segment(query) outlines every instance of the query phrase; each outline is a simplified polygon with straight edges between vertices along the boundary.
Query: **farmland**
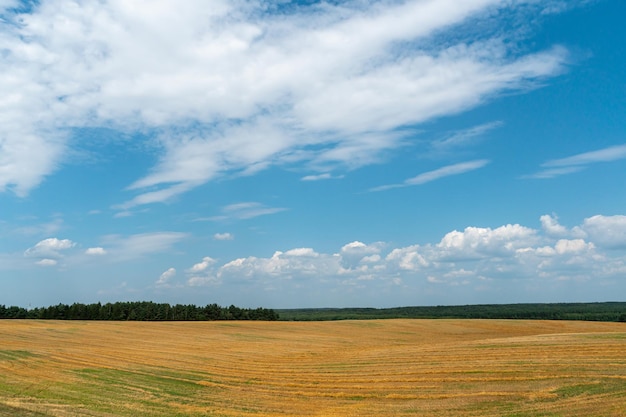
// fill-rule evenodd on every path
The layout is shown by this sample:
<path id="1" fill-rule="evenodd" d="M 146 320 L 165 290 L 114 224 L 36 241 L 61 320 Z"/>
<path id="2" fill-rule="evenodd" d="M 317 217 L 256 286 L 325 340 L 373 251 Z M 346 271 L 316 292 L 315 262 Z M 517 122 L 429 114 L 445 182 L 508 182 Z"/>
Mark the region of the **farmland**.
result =
<path id="1" fill-rule="evenodd" d="M 488 320 L 386 320 L 319 322 L 124 322 L 6 320 L 0 322 L 0 416 L 474 416 L 620 416 L 626 414 L 626 323 Z"/>

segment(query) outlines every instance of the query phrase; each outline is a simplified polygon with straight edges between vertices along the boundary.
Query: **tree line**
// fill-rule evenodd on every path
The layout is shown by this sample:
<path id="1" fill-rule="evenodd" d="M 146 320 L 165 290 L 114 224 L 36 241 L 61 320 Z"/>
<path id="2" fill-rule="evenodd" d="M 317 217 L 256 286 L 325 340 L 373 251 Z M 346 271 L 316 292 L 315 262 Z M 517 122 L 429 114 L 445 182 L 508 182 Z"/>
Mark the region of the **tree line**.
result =
<path id="1" fill-rule="evenodd" d="M 438 318 L 471 319 L 518 319 L 541 320 L 569 320 L 626 322 L 626 302 L 604 302 L 602 303 L 552 303 L 504 304 L 469 305 L 447 306 L 429 306 L 386 308 L 379 309 L 373 308 L 347 308 L 299 309 L 277 310 L 282 320 L 296 321 L 349 320 L 407 318 L 433 319 Z"/>
<path id="2" fill-rule="evenodd" d="M 252 309 L 240 308 L 233 305 L 226 307 L 222 307 L 216 304 L 210 304 L 202 307 L 191 304 L 181 304 L 171 305 L 167 303 L 143 302 L 120 302 L 101 304 L 102 303 L 89 304 L 75 303 L 70 305 L 60 304 L 42 308 L 26 309 L 21 307 L 0 305 L 0 319 L 42 319 L 65 320 L 113 320 L 120 321 L 124 320 L 141 321 L 198 321 L 221 320 L 257 320 L 272 321 L 280 319 L 278 313 L 271 309 L 260 308 Z"/>

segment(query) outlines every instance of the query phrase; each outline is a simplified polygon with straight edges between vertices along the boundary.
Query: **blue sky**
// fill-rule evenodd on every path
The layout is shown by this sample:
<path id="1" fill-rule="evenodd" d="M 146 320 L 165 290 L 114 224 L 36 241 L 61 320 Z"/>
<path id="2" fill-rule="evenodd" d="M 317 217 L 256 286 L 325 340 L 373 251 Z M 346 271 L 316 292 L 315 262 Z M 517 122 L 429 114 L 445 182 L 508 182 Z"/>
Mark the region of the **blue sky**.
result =
<path id="1" fill-rule="evenodd" d="M 626 4 L 620 0 L 453 0 L 301 2 L 219 1 L 41 1 L 34 3 L 0 0 L 0 305 L 42 306 L 60 303 L 134 300 L 281 308 L 623 300 L 626 289 L 626 38 Z"/>

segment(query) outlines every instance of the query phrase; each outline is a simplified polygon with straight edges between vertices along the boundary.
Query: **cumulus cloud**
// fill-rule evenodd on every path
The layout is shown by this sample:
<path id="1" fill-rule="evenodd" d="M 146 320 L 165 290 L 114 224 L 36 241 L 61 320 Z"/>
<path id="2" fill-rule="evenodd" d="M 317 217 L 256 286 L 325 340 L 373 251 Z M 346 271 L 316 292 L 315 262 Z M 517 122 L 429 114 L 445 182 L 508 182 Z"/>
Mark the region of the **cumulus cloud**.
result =
<path id="1" fill-rule="evenodd" d="M 217 275 L 225 280 L 240 280 L 253 281 L 260 278 L 263 283 L 274 280 L 308 280 L 313 279 L 317 276 L 328 276 L 338 272 L 339 263 L 339 257 L 334 255 L 318 254 L 310 248 L 291 249 L 287 252 L 277 251 L 269 258 L 252 257 L 235 259 L 219 267 Z"/>
<path id="2" fill-rule="evenodd" d="M 224 241 L 227 240 L 233 240 L 235 236 L 230 233 L 226 232 L 227 233 L 218 233 L 214 234 L 213 238 L 216 240 Z"/>
<path id="3" fill-rule="evenodd" d="M 595 247 L 593 243 L 586 243 L 583 239 L 579 239 L 571 240 L 562 239 L 556 242 L 555 249 L 557 254 L 561 255 L 571 253 L 579 253 L 587 251 L 592 251 Z"/>
<path id="4" fill-rule="evenodd" d="M 489 257 L 504 257 L 511 256 L 517 248 L 530 246 L 537 242 L 537 238 L 536 231 L 530 228 L 522 226 L 518 224 L 512 225 L 509 224 L 495 229 L 475 227 L 467 227 L 463 232 L 455 231 L 446 234 L 441 241 L 437 244 L 438 256 L 447 259 L 477 259 Z"/>
<path id="5" fill-rule="evenodd" d="M 191 287 L 199 287 L 213 285 L 218 285 L 221 281 L 220 277 L 216 274 L 215 268 L 217 261 L 209 256 L 202 258 L 202 261 L 195 264 L 186 270 L 187 276 L 187 285 Z"/>
<path id="6" fill-rule="evenodd" d="M 343 246 L 339 253 L 340 259 L 340 263 L 345 270 L 356 269 L 368 269 L 364 264 L 371 263 L 375 256 L 379 254 L 384 245 L 379 242 L 372 244 L 368 244 L 358 241 L 354 241 Z"/>
<path id="7" fill-rule="evenodd" d="M 626 216 L 622 215 L 609 216 L 597 215 L 584 219 L 583 223 L 570 229 L 560 224 L 556 216 L 545 215 L 541 217 L 542 228 L 548 236 L 555 237 L 563 237 L 587 239 L 593 242 L 598 246 L 608 248 L 615 248 L 617 249 L 626 247 Z"/>
<path id="8" fill-rule="evenodd" d="M 188 271 L 192 273 L 196 273 L 204 271 L 210 266 L 216 263 L 216 262 L 217 261 L 210 257 L 204 257 L 202 261 L 193 265 Z"/>
<path id="9" fill-rule="evenodd" d="M 42 266 L 56 266 L 58 262 L 57 260 L 45 258 L 36 262 L 37 265 Z"/>
<path id="10" fill-rule="evenodd" d="M 314 258 L 319 257 L 319 253 L 315 252 L 312 248 L 295 248 L 297 249 L 292 249 L 285 252 L 283 255 L 289 257 L 310 257 Z"/>
<path id="11" fill-rule="evenodd" d="M 101 247 L 91 247 L 93 248 L 88 248 L 85 252 L 86 255 L 94 255 L 98 256 L 100 255 L 104 255 L 107 253 L 105 249 Z"/>
<path id="12" fill-rule="evenodd" d="M 564 236 L 568 234 L 567 228 L 559 224 L 557 216 L 546 215 L 542 215 L 540 218 L 543 230 L 549 235 L 554 236 Z"/>
<path id="13" fill-rule="evenodd" d="M 77 245 L 69 239 L 48 238 L 39 242 L 32 247 L 26 250 L 23 255 L 27 256 L 53 258 L 62 257 L 61 252 L 65 250 L 69 249 Z"/>
<path id="14" fill-rule="evenodd" d="M 517 224 L 511 224 L 493 228 L 469 226 L 462 231 L 452 231 L 443 236 L 439 242 L 401 247 L 390 247 L 380 242 L 368 243 L 354 241 L 346 244 L 333 254 L 316 252 L 313 248 L 296 248 L 284 251 L 277 251 L 270 257 L 246 257 L 220 263 L 208 257 L 188 270 L 190 286 L 241 285 L 261 289 L 274 288 L 325 291 L 364 291 L 368 288 L 383 292 L 399 288 L 426 291 L 428 285 L 457 287 L 496 288 L 501 281 L 537 280 L 559 282 L 572 279 L 601 281 L 621 276 L 626 268 L 626 246 L 622 246 L 626 221 L 624 216 L 594 216 L 584 220 L 580 226 L 568 229 L 558 224 L 556 215 L 541 217 L 542 229 L 535 229 Z M 583 228 L 589 237 L 572 237 L 577 233 L 583 233 Z"/>
<path id="15" fill-rule="evenodd" d="M 429 248 L 422 249 L 418 244 L 413 246 L 393 249 L 387 256 L 385 260 L 390 268 L 399 268 L 400 270 L 415 271 L 428 267 L 430 261 L 424 256 L 428 256 L 426 252 L 430 252 Z"/>
<path id="16" fill-rule="evenodd" d="M 169 268 L 169 269 L 162 273 L 159 278 L 156 282 L 155 285 L 158 287 L 163 287 L 168 286 L 170 285 L 170 281 L 176 276 L 176 269 L 174 268 Z"/>
<path id="17" fill-rule="evenodd" d="M 304 164 L 323 175 L 338 166 L 352 168 L 378 161 L 382 153 L 398 148 L 407 140 L 400 128 L 470 109 L 506 91 L 522 91 L 562 72 L 569 53 L 559 46 L 523 54 L 512 39 L 521 39 L 527 28 L 522 26 L 516 35 L 502 39 L 500 15 L 514 16 L 521 22 L 548 9 L 538 1 L 479 0 L 375 1 L 307 4 L 189 0 L 184 3 L 168 0 L 148 5 L 115 1 L 85 2 L 43 0 L 24 11 L 5 11 L 0 36 L 1 61 L 0 100 L 0 191 L 10 190 L 23 197 L 59 167 L 72 147 L 81 145 L 76 129 L 106 127 L 122 132 L 146 131 L 150 141 L 161 153 L 157 165 L 127 187 L 132 197 L 116 206 L 121 210 L 169 200 L 221 175 L 250 175 L 274 165 Z M 481 36 L 465 29 L 481 23 Z"/>
<path id="18" fill-rule="evenodd" d="M 542 226 L 543 231 L 550 237 L 568 237 L 583 238 L 587 237 L 587 233 L 583 229 L 582 227 L 577 226 L 571 229 L 568 228 L 560 224 L 556 215 L 542 215 L 540 219 Z"/>
<path id="19" fill-rule="evenodd" d="M 609 216 L 597 215 L 586 219 L 584 221 L 580 228 L 585 231 L 591 240 L 599 246 L 611 248 L 626 248 L 626 216 L 622 215 Z"/>

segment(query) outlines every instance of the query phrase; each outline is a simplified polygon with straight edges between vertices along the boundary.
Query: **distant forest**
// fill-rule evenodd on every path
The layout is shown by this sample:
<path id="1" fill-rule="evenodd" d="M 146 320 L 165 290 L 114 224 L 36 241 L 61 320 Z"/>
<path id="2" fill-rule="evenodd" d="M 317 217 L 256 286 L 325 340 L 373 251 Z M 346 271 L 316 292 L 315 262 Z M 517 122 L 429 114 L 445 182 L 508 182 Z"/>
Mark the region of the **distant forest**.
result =
<path id="1" fill-rule="evenodd" d="M 285 310 L 277 310 L 281 320 L 304 321 L 337 320 L 387 319 L 396 318 L 413 318 L 430 319 L 434 318 L 467 319 L 522 319 L 545 320 L 573 320 L 626 322 L 626 302 L 606 302 L 604 303 L 560 303 L 538 304 L 500 304 L 478 305 L 385 308 L 387 309 L 364 308 L 293 309 Z"/>
<path id="2" fill-rule="evenodd" d="M 421 307 L 373 308 L 331 308 L 309 309 L 245 309 L 234 306 L 222 307 L 216 304 L 211 304 L 201 307 L 192 304 L 188 305 L 147 302 L 118 302 L 102 304 L 87 304 L 75 303 L 71 305 L 61 304 L 43 308 L 26 309 L 21 307 L 0 305 L 0 319 L 43 319 L 66 320 L 167 321 L 201 321 L 224 320 L 305 321 L 356 320 L 404 318 L 427 319 L 507 319 L 552 320 L 576 320 L 626 322 L 626 302 L 582 303 L 514 304 L 501 304 Z"/>
<path id="3" fill-rule="evenodd" d="M 262 308 L 252 309 L 243 309 L 232 305 L 228 307 L 222 307 L 216 304 L 210 304 L 203 307 L 199 307 L 192 304 L 188 305 L 179 304 L 172 306 L 166 303 L 142 302 L 117 302 L 103 304 L 99 303 L 91 304 L 75 303 L 71 305 L 61 304 L 43 308 L 27 309 L 15 306 L 7 307 L 0 304 L 0 319 L 41 319 L 64 320 L 112 320 L 123 321 L 127 320 L 136 321 L 196 321 L 219 320 L 260 320 L 271 321 L 278 320 L 279 316 L 274 310 Z"/>

